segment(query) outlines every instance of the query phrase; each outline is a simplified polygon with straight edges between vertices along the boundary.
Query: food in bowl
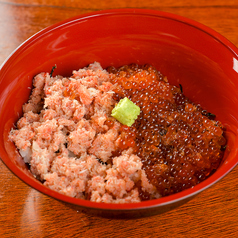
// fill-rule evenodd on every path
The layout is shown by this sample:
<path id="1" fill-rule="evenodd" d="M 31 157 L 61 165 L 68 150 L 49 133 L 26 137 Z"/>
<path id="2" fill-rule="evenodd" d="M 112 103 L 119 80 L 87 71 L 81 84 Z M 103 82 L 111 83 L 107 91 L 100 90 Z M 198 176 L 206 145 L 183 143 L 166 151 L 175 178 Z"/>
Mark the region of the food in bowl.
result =
<path id="1" fill-rule="evenodd" d="M 72 77 L 54 76 L 50 73 L 41 73 L 35 76 L 33 83 L 33 89 L 28 102 L 23 107 L 24 116 L 17 121 L 17 128 L 11 130 L 9 137 L 15 144 L 34 176 L 45 185 L 58 192 L 73 197 L 97 202 L 110 203 L 131 203 L 154 199 L 173 194 L 194 186 L 207 178 L 218 168 L 222 159 L 226 141 L 223 135 L 223 126 L 219 121 L 213 120 L 215 116 L 196 105 L 183 95 L 182 86 L 178 87 L 169 84 L 167 78 L 150 65 L 140 66 L 135 64 L 123 66 L 118 69 L 111 67 L 106 70 L 102 68 L 99 63 L 95 62 L 87 67 L 73 71 Z M 125 98 L 139 107 L 141 111 L 133 124 L 124 125 L 114 118 L 112 112 L 119 102 Z"/>

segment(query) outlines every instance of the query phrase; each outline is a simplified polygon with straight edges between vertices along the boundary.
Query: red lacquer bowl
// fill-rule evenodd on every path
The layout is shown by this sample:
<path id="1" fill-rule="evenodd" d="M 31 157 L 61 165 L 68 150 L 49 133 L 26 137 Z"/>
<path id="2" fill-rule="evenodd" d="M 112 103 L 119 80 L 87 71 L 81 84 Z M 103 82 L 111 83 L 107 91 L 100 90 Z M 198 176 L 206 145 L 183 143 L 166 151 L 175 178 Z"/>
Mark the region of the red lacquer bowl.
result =
<path id="1" fill-rule="evenodd" d="M 8 168 L 18 177 L 33 188 L 80 210 L 90 212 L 97 215 L 116 217 L 141 217 L 165 212 L 187 201 L 225 176 L 238 162 L 237 150 L 238 142 L 238 49 L 220 34 L 201 24 L 185 18 L 168 13 L 150 10 L 132 9 L 121 9 L 117 10 L 101 11 L 83 15 L 59 23 L 45 29 L 36 34 L 19 46 L 2 65 L 0 71 L 0 157 Z M 71 75 L 72 70 L 86 66 L 95 61 L 100 62 L 103 67 L 114 66 L 119 66 L 132 63 L 145 64 L 151 64 L 168 77 L 170 83 L 176 85 L 182 84 L 185 95 L 195 102 L 201 104 L 203 108 L 217 115 L 217 119 L 221 121 L 226 128 L 226 135 L 228 143 L 223 162 L 217 171 L 205 181 L 192 188 L 170 196 L 154 200 L 133 204 L 109 204 L 97 203 L 68 197 L 51 190 L 44 186 L 31 175 L 17 151 L 13 143 L 9 142 L 8 135 L 10 130 L 22 114 L 22 106 L 28 99 L 32 85 L 33 76 L 43 71 L 50 72 L 52 66 L 57 65 L 56 74 L 67 76 Z"/>

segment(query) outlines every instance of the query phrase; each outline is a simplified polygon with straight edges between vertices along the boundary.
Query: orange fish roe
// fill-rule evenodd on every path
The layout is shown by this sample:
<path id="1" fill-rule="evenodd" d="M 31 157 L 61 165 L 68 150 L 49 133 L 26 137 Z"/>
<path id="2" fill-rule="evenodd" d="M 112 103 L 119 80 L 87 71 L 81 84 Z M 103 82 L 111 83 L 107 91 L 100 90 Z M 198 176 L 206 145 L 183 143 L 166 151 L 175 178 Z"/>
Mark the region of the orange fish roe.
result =
<path id="1" fill-rule="evenodd" d="M 193 103 L 189 99 L 183 95 L 182 88 L 170 85 L 165 77 L 153 67 L 148 65 L 144 66 L 140 66 L 133 64 L 128 66 L 124 66 L 118 69 L 111 67 L 107 70 L 110 74 L 111 82 L 115 85 L 113 98 L 117 101 L 125 97 L 129 98 L 131 101 L 141 108 L 141 112 L 132 127 L 122 126 L 120 130 L 120 136 L 119 147 L 121 148 L 114 152 L 114 155 L 119 155 L 121 151 L 133 146 L 134 152 L 141 160 L 149 182 L 153 184 L 161 195 L 165 196 L 176 193 L 193 186 L 201 182 L 213 173 L 218 167 L 222 159 L 226 141 L 223 135 L 223 128 L 220 122 L 213 120 L 215 115 L 209 113 Z M 137 184 L 141 200 L 149 200 L 149 194 L 140 188 L 140 183 Z M 105 123 L 110 124 L 110 120 Z"/>

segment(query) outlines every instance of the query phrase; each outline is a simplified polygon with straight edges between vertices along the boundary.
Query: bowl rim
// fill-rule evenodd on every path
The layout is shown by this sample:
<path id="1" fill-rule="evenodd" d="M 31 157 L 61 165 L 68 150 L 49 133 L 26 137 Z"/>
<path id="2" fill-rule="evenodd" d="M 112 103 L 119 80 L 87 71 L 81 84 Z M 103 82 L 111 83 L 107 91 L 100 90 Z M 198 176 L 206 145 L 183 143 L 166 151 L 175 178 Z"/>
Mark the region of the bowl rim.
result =
<path id="1" fill-rule="evenodd" d="M 211 186 L 220 180 L 226 175 L 238 164 L 238 160 L 230 163 L 227 169 L 223 172 L 219 171 L 219 169 L 212 175 L 204 181 L 194 187 L 175 194 L 157 199 L 135 203 L 118 204 L 106 203 L 98 203 L 71 197 L 61 194 L 48 188 L 43 185 L 39 186 L 39 182 L 32 178 L 30 181 L 28 176 L 22 173 L 20 169 L 14 166 L 14 164 L 11 160 L 7 160 L 8 156 L 0 146 L 1 159 L 8 169 L 25 183 L 27 184 L 36 190 L 55 199 L 83 207 L 88 208 L 118 211 L 134 210 L 138 210 L 159 207 L 172 204 L 194 196 Z M 96 11 L 91 12 L 72 17 L 59 22 L 45 28 L 39 31 L 30 37 L 17 47 L 5 60 L 0 67 L 0 71 L 13 60 L 15 55 L 21 51 L 26 47 L 50 32 L 79 21 L 90 20 L 90 18 L 105 17 L 115 15 L 137 15 L 154 17 L 158 17 L 175 21 L 191 26 L 215 39 L 234 54 L 237 58 L 238 54 L 238 50 L 236 46 L 219 33 L 212 29 L 194 20 L 182 16 L 167 12 L 149 9 L 127 8 L 122 8 L 120 9 L 115 9 Z"/>

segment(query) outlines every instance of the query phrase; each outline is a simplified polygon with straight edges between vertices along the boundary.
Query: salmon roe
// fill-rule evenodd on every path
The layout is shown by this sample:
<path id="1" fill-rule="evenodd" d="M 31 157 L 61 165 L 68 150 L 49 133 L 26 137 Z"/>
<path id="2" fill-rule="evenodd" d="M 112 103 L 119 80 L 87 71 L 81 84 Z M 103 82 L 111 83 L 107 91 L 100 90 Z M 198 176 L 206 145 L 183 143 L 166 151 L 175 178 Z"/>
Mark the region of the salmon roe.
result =
<path id="1" fill-rule="evenodd" d="M 161 196 L 165 196 L 176 193 L 196 185 L 204 180 L 216 170 L 220 164 L 223 156 L 226 140 L 223 135 L 223 128 L 220 122 L 215 120 L 214 115 L 204 110 L 198 105 L 196 105 L 183 95 L 182 88 L 170 85 L 165 77 L 153 67 L 149 65 L 141 66 L 134 64 L 118 68 L 110 67 L 109 70 L 111 82 L 115 85 L 114 92 L 114 100 L 118 101 L 126 96 L 142 110 L 134 124 L 130 127 L 126 126 L 122 126 L 120 130 L 120 140 L 119 145 L 120 149 L 114 152 L 113 156 L 119 155 L 122 150 L 132 147 L 135 154 L 141 158 L 143 166 L 149 180 L 157 189 Z M 150 199 L 148 193 L 142 191 L 140 184 L 137 184 L 141 199 L 146 200 Z"/>

